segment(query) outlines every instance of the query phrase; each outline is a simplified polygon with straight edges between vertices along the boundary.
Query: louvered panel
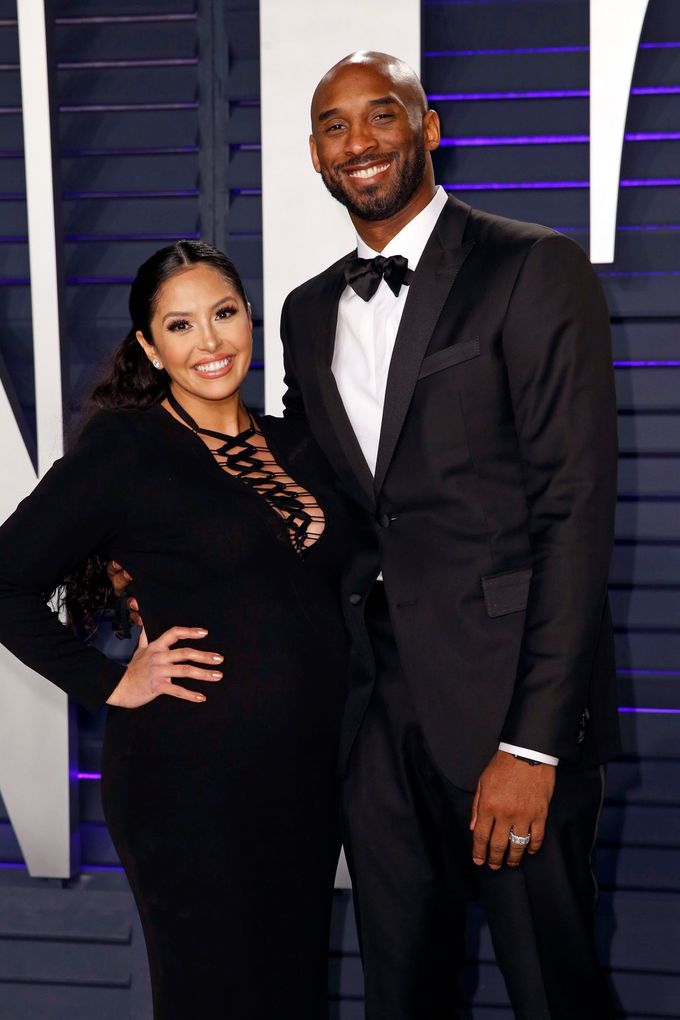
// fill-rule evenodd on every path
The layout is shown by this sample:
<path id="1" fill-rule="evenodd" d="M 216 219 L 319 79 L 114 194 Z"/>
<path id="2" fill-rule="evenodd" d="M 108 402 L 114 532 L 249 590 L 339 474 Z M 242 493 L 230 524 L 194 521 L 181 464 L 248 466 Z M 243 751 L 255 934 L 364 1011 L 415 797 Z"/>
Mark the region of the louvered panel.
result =
<path id="1" fill-rule="evenodd" d="M 0 821 L 0 862 L 24 862 L 19 845 L 9 822 L 6 818 Z"/>
<path id="2" fill-rule="evenodd" d="M 637 503 L 619 502 L 616 517 L 616 530 L 617 538 L 634 539 L 644 539 L 680 541 L 680 518 L 677 505 L 673 503 L 650 502 L 640 499 Z"/>
<path id="3" fill-rule="evenodd" d="M 135 61 L 128 57 L 118 57 L 120 64 L 114 61 L 87 60 L 80 64 L 64 66 L 61 52 L 58 61 L 63 69 L 58 72 L 57 84 L 60 106 L 65 110 L 71 107 L 94 106 L 138 105 L 147 102 L 155 104 L 180 104 L 198 101 L 196 59 L 195 53 L 188 57 L 186 65 L 175 61 L 164 52 L 162 56 L 152 56 L 147 59 L 145 67 L 124 66 Z M 157 39 L 154 43 L 151 53 L 159 52 Z M 90 62 L 101 65 L 93 68 L 86 66 Z M 154 65 L 151 61 L 163 61 L 165 65 Z M 192 37 L 188 31 L 187 40 Z"/>
<path id="4" fill-rule="evenodd" d="M 619 445 L 622 453 L 632 455 L 643 453 L 648 454 L 676 454 L 680 448 L 677 419 L 674 415 L 660 414 L 658 415 L 629 415 L 621 416 L 619 420 Z"/>
<path id="5" fill-rule="evenodd" d="M 12 280 L 28 280 L 29 274 L 28 250 L 26 242 L 6 242 L 0 245 L 0 275 L 5 281 Z"/>
<path id="6" fill-rule="evenodd" d="M 607 771 L 607 800 L 621 802 L 628 799 L 635 802 L 674 805 L 677 799 L 677 791 L 680 787 L 680 759 L 673 761 L 661 761 L 630 759 L 623 759 L 609 764 Z"/>
<path id="7" fill-rule="evenodd" d="M 261 236 L 262 226 L 262 219 L 261 200 L 259 192 L 253 189 L 246 189 L 245 193 L 241 192 L 232 192 L 229 205 L 228 218 L 227 222 L 228 236 L 232 234 L 251 233 Z M 253 192 L 248 194 L 249 190 Z"/>
<path id="8" fill-rule="evenodd" d="M 671 418 L 671 437 L 669 441 L 675 443 L 673 451 L 663 457 L 643 456 L 626 456 L 619 460 L 619 491 L 628 498 L 638 497 L 643 499 L 665 494 L 676 496 L 680 495 L 680 436 L 676 436 L 677 422 Z"/>
<path id="9" fill-rule="evenodd" d="M 16 3 L 12 0 L 3 0 L 0 4 L 0 312 L 4 326 L 0 332 L 0 359 L 3 364 L 3 379 L 16 398 L 21 427 L 30 449 L 35 447 L 34 389 L 32 339 L 26 282 L 28 275 L 28 257 L 22 122 L 20 113 L 21 93 L 18 59 L 18 32 L 16 22 Z"/>
<path id="10" fill-rule="evenodd" d="M 680 356 L 680 319 L 652 317 L 647 320 L 637 320 L 615 319 L 612 325 L 612 337 L 615 359 L 671 359 L 678 360 Z M 680 228 L 670 236 L 676 236 L 680 242 Z"/>
<path id="11" fill-rule="evenodd" d="M 680 760 L 680 742 L 678 738 L 679 718 L 677 714 L 640 713 L 623 714 L 620 719 L 622 732 L 624 753 L 628 756 L 638 758 Z M 667 658 L 658 662 L 654 661 L 654 642 L 650 642 L 652 649 L 643 649 L 645 666 L 640 663 L 626 662 L 626 658 L 619 649 L 619 661 L 624 668 L 631 664 L 640 669 L 663 668 L 672 669 Z M 673 649 L 675 653 L 674 660 L 677 668 L 679 646 L 676 641 Z"/>
<path id="12" fill-rule="evenodd" d="M 625 809 L 620 805 L 604 804 L 598 837 L 599 844 L 632 847 L 647 846 L 680 850 L 680 814 L 669 806 L 643 805 L 626 805 Z"/>
<path id="13" fill-rule="evenodd" d="M 664 675 L 629 673 L 621 672 L 617 679 L 617 696 L 619 705 L 630 707 L 653 707 L 660 710 L 675 709 L 678 701 L 678 682 L 680 678 L 680 670 L 672 675 Z M 657 801 L 650 792 L 642 791 L 636 786 L 636 792 L 632 799 L 639 803 L 647 797 L 646 802 L 652 803 Z M 617 794 L 611 794 L 608 786 L 607 799 L 617 800 Z M 669 777 L 675 774 L 674 770 L 669 766 Z M 677 787 L 673 787 L 673 797 L 677 797 Z"/>
<path id="14" fill-rule="evenodd" d="M 25 180 L 23 154 L 6 158 L 1 157 L 2 152 L 13 152 L 12 148 L 5 148 L 6 145 L 11 144 L 11 140 L 4 137 L 4 131 L 0 143 L 2 144 L 0 168 L 2 175 L 2 187 L 3 193 L 18 193 L 25 194 Z M 0 121 L 0 126 L 4 127 L 4 123 Z M 0 83 L 5 85 L 1 78 Z M 21 140 L 17 137 L 16 142 Z M 4 226 L 4 215 L 3 218 L 3 228 Z"/>
<path id="15" fill-rule="evenodd" d="M 66 199 L 63 204 L 64 225 L 67 238 L 103 234 L 115 241 L 116 236 L 121 236 L 125 239 L 161 233 L 182 237 L 196 236 L 201 225 L 196 194 L 147 195 L 92 198 L 85 197 Z M 132 266 L 128 272 L 131 276 L 138 266 Z M 144 192 L 153 190 L 145 187 Z"/>
<path id="16" fill-rule="evenodd" d="M 680 368 L 662 367 L 639 368 L 622 368 L 616 371 L 615 376 L 619 409 L 641 411 L 680 411 Z"/>
<path id="17" fill-rule="evenodd" d="M 91 1020 L 95 1016 L 112 1020 L 143 1020 L 151 1015 L 150 998 L 145 951 L 138 918 L 130 892 L 97 891 L 95 882 L 80 881 L 67 889 L 49 888 L 43 883 L 0 886 L 0 1020 L 21 1020 L 38 1017 L 42 1020 Z"/>
<path id="18" fill-rule="evenodd" d="M 667 632 L 631 631 L 616 634 L 617 664 L 622 669 L 645 670 L 680 670 L 680 634 Z M 678 746 L 678 756 L 680 756 L 680 740 Z M 675 740 L 680 735 L 676 731 Z"/>
<path id="19" fill-rule="evenodd" d="M 0 955 L 0 987 L 5 983 L 38 984 L 65 984 L 89 987 L 97 986 L 127 990 L 131 984 L 126 949 L 120 950 L 108 943 L 95 945 L 81 942 L 75 945 L 58 941 L 52 942 L 48 940 L 32 941 L 23 938 L 19 941 L 6 940 Z"/>
<path id="20" fill-rule="evenodd" d="M 224 248 L 241 273 L 258 325 L 262 319 L 262 261 L 260 188 L 261 183 L 259 96 L 259 13 L 257 0 L 226 0 L 223 13 L 228 55 L 224 131 L 226 162 L 226 210 Z M 264 403 L 264 378 L 261 368 L 253 368 L 245 381 L 244 398 L 255 408 L 261 410 Z M 262 347 L 260 343 L 256 360 L 261 363 Z"/>
<path id="21" fill-rule="evenodd" d="M 616 547 L 613 556 L 611 601 L 617 633 L 621 718 L 628 760 L 612 765 L 597 862 L 603 884 L 616 892 L 602 901 L 600 916 L 603 957 L 614 967 L 613 978 L 626 1017 L 679 1016 L 677 957 L 667 949 L 680 925 L 677 870 L 680 734 L 680 507 L 677 498 L 680 452 L 680 343 L 678 127 L 680 123 L 680 95 L 661 92 L 679 86 L 677 48 L 662 45 L 680 41 L 680 5 L 652 0 L 643 33 L 628 114 L 619 199 L 616 264 L 598 267 L 612 314 L 621 443 Z M 582 2 L 518 3 L 426 3 L 424 19 L 424 84 L 442 118 L 445 147 L 436 157 L 437 178 L 470 204 L 507 216 L 541 222 L 562 229 L 588 248 L 588 3 Z M 510 1016 L 479 985 L 472 1016 Z M 483 931 L 479 956 L 492 959 L 488 935 Z M 658 897 L 619 891 L 634 888 L 664 891 Z M 673 135 L 650 140 L 633 135 Z M 651 95 L 635 94 L 641 88 L 655 90 Z"/>
<path id="22" fill-rule="evenodd" d="M 145 102 L 140 100 L 129 109 L 107 111 L 105 117 L 101 112 L 86 109 L 61 111 L 59 119 L 60 144 L 63 152 L 102 150 L 113 155 L 118 151 L 139 148 L 163 148 L 194 147 L 198 145 L 197 107 L 195 99 L 186 99 L 182 107 L 169 109 L 145 109 Z"/>
<path id="23" fill-rule="evenodd" d="M 198 159 L 197 146 L 187 146 L 185 151 L 174 151 L 149 154 L 139 152 L 105 154 L 94 156 L 87 155 L 62 158 L 62 184 L 65 195 L 85 195 L 104 192 L 123 195 L 127 192 L 168 192 L 195 197 L 198 192 Z"/>
<path id="24" fill-rule="evenodd" d="M 680 872 L 677 865 L 678 848 L 674 846 L 661 849 L 647 845 L 637 848 L 627 846 L 622 848 L 617 845 L 615 848 L 600 847 L 595 854 L 596 867 L 600 888 L 610 890 L 615 889 L 628 890 L 661 891 L 680 895 Z"/>
<path id="25" fill-rule="evenodd" d="M 130 1008 L 130 991 L 126 988 L 107 989 L 82 987 L 67 987 L 57 984 L 34 984 L 30 985 L 8 982 L 0 985 L 0 1020 L 19 1020 L 39 1017 L 43 1020 L 62 1020 L 67 1017 L 71 1020 L 92 1020 L 93 1016 L 99 1020 L 133 1020 Z"/>
<path id="26" fill-rule="evenodd" d="M 99 371 L 103 342 L 90 346 L 94 360 L 87 364 L 87 339 L 97 332 L 101 319 L 126 320 L 127 289 L 138 265 L 170 237 L 199 236 L 200 206 L 198 114 L 197 14 L 192 2 L 164 4 L 154 0 L 145 0 L 145 4 L 112 9 L 101 3 L 78 5 L 67 2 L 55 5 L 61 171 L 64 198 L 63 219 L 67 243 L 65 259 L 66 294 L 66 334 L 69 338 L 69 370 L 65 383 L 67 403 L 72 407 L 82 396 L 87 381 Z M 70 352 L 75 349 L 81 352 L 79 360 L 72 363 Z"/>
<path id="27" fill-rule="evenodd" d="M 260 145 L 261 138 L 260 125 L 260 111 L 259 100 L 251 104 L 241 104 L 234 102 L 230 103 L 230 108 L 226 128 L 226 139 L 227 143 L 236 145 L 241 144 L 249 144 Z"/>
<path id="28" fill-rule="evenodd" d="M 631 269 L 620 270 L 615 269 L 599 272 L 612 316 L 629 317 L 658 315 L 676 317 L 680 314 L 680 289 L 678 285 L 680 277 L 676 271 L 669 272 L 664 270 L 642 271 Z"/>

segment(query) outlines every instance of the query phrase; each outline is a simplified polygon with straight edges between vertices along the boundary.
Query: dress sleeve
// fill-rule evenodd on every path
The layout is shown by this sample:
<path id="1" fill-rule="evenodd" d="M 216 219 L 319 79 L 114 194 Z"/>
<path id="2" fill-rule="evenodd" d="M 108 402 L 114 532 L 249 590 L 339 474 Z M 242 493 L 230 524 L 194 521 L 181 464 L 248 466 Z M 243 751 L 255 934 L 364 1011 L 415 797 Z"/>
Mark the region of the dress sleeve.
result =
<path id="1" fill-rule="evenodd" d="M 56 463 L 0 529 L 0 642 L 28 666 L 47 678 L 93 713 L 105 703 L 126 670 L 77 638 L 50 608 L 46 601 L 65 575 L 95 550 L 102 552 L 126 518 L 126 504 L 134 485 L 131 472 L 134 441 L 123 420 L 125 412 L 101 412 L 88 424 L 74 449 Z"/>

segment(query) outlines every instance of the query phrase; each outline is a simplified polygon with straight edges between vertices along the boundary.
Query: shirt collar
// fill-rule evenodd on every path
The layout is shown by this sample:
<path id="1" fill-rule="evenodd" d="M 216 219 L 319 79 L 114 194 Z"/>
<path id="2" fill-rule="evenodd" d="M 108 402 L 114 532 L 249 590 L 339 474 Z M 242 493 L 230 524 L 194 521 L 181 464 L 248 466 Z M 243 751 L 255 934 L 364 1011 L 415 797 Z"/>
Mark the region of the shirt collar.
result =
<path id="1" fill-rule="evenodd" d="M 415 270 L 426 245 L 443 208 L 447 201 L 447 195 L 442 187 L 438 186 L 434 196 L 428 205 L 402 228 L 400 232 L 392 238 L 382 252 L 375 252 L 357 235 L 357 257 L 370 259 L 380 254 L 385 257 L 393 255 L 401 255 L 407 258 L 409 268 Z"/>

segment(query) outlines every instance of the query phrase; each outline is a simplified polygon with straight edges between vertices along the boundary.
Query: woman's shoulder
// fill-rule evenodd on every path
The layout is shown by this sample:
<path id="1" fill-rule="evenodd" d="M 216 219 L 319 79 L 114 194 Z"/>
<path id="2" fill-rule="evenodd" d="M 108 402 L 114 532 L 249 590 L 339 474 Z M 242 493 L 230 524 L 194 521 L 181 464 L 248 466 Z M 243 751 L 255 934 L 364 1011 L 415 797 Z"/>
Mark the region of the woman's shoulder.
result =
<path id="1" fill-rule="evenodd" d="M 98 409 L 89 416 L 81 426 L 77 438 L 81 439 L 96 435 L 102 436 L 109 434 L 116 436 L 127 435 L 153 428 L 158 416 L 158 405 L 146 408 L 108 408 Z"/>
<path id="2" fill-rule="evenodd" d="M 87 418 L 74 433 L 74 437 L 67 445 L 67 454 L 79 458 L 102 458 L 131 466 L 141 457 L 148 442 L 153 442 L 158 429 L 157 419 L 158 415 L 157 408 L 114 408 L 98 409 Z"/>

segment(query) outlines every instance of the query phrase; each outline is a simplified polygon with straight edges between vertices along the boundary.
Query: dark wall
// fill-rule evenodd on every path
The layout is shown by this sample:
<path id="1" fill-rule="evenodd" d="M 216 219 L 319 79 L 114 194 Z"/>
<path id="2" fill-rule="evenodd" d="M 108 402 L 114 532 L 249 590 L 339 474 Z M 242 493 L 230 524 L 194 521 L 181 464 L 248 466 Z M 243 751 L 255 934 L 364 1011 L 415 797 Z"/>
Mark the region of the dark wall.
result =
<path id="1" fill-rule="evenodd" d="M 597 855 L 601 887 L 600 942 L 626 1018 L 680 1017 L 680 810 L 680 170 L 680 5 L 676 0 L 651 0 L 635 73 L 623 158 L 616 263 L 600 269 L 612 316 L 620 415 L 620 498 L 611 591 L 616 628 L 625 758 L 611 767 Z M 56 21 L 66 283 L 67 401 L 74 404 L 126 328 L 126 285 L 137 264 L 168 238 L 222 233 L 225 247 L 243 272 L 257 321 L 256 360 L 261 363 L 262 268 L 261 243 L 258 9 L 255 0 L 191 7 L 191 0 L 61 0 L 51 5 Z M 501 214 L 554 225 L 588 246 L 588 5 L 586 0 L 480 0 L 423 5 L 423 81 L 443 121 L 445 142 L 436 159 L 437 179 L 468 202 Z M 0 891 L 13 889 L 11 920 L 0 932 L 0 1020 L 33 1016 L 26 1003 L 58 1001 L 56 987 L 69 987 L 74 1013 L 91 1019 L 93 995 L 103 1016 L 144 1015 L 139 942 L 130 923 L 128 941 L 92 957 L 100 991 L 88 987 L 64 946 L 59 920 L 43 925 L 37 892 L 63 895 L 62 924 L 85 908 L 112 917 L 106 896 L 127 896 L 114 854 L 103 823 L 96 779 L 81 780 L 84 877 L 65 890 L 46 890 L 20 872 L 20 853 L 5 817 L 0 813 L 0 862 Z M 0 0 L 0 350 L 30 432 L 34 410 L 19 85 L 13 0 Z M 341 1020 L 362 1017 L 360 964 L 348 896 L 338 893 L 331 953 L 331 993 Z M 471 968 L 466 980 L 476 1020 L 511 1016 L 483 925 L 474 917 L 470 932 Z M 97 774 L 101 721 L 80 720 L 80 771 Z M 255 367 L 247 397 L 256 407 L 262 402 L 261 367 Z M 134 976 L 131 994 L 120 992 L 120 974 Z M 225 84 L 223 103 L 211 88 L 216 76 Z M 118 929 L 101 920 L 104 943 Z M 96 921 L 83 938 L 96 941 Z"/>

